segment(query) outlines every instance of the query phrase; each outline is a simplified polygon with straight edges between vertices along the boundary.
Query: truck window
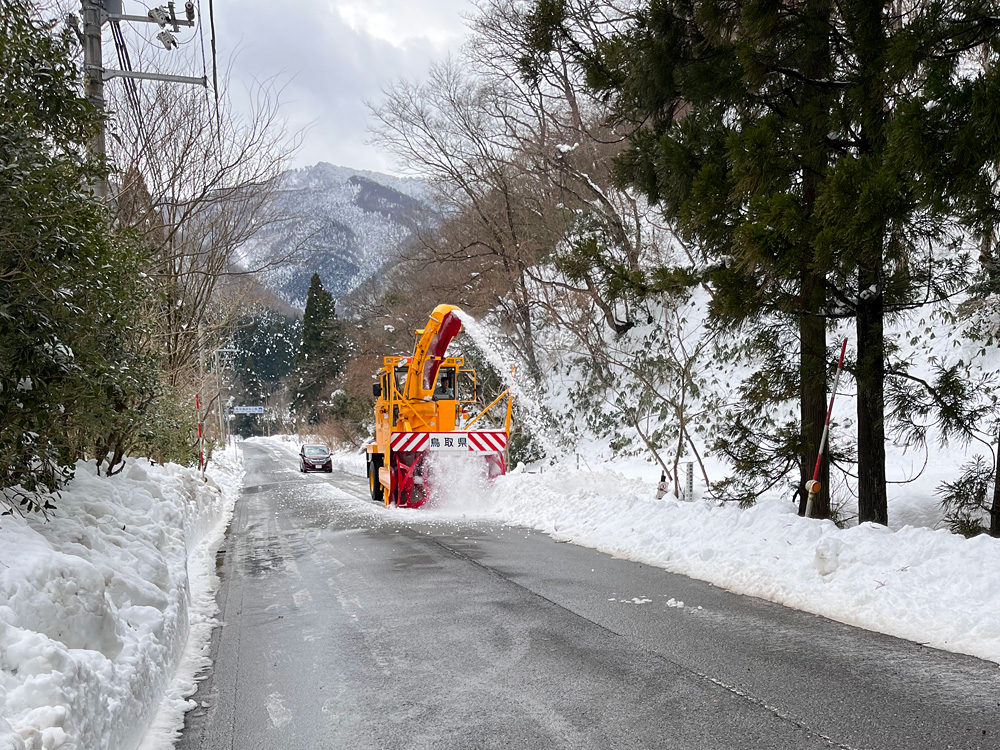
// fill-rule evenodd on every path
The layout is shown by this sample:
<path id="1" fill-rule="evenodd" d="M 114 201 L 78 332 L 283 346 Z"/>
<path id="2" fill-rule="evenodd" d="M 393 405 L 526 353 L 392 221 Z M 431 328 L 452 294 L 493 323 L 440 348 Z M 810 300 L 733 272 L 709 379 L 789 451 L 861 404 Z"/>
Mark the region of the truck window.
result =
<path id="1" fill-rule="evenodd" d="M 404 390 L 407 377 L 408 368 L 406 367 L 397 366 L 394 369 L 395 386 L 401 395 Z"/>
<path id="2" fill-rule="evenodd" d="M 477 399 L 475 372 L 468 370 L 458 370 L 458 388 L 457 390 L 458 400 L 464 403 L 474 403 Z"/>
<path id="3" fill-rule="evenodd" d="M 434 394 L 434 400 L 455 400 L 455 368 L 442 368 L 439 371 Z"/>

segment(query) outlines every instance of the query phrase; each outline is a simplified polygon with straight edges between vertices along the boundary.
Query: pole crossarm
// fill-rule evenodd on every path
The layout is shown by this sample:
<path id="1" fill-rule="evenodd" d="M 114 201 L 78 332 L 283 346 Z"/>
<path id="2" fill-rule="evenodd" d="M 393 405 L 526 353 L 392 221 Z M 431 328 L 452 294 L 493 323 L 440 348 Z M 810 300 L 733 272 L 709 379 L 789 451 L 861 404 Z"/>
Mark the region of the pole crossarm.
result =
<path id="1" fill-rule="evenodd" d="M 140 22 L 157 23 L 154 19 L 144 16 L 105 13 L 103 16 L 105 20 L 116 21 Z M 191 27 L 195 27 L 195 22 L 174 18 L 168 23 L 171 25 Z"/>
<path id="2" fill-rule="evenodd" d="M 199 85 L 207 88 L 207 76 L 198 77 L 182 76 L 167 74 L 156 74 L 132 71 L 114 70 L 103 70 L 103 80 L 107 81 L 113 78 L 118 77 L 146 80 L 152 80 Z"/>

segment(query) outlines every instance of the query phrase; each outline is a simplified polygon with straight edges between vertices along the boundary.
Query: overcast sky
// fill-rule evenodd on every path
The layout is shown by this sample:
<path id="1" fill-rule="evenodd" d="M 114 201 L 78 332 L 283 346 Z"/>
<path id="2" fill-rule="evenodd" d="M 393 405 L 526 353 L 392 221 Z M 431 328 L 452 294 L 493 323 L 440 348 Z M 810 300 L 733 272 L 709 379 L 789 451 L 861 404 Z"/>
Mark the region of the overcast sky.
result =
<path id="1" fill-rule="evenodd" d="M 254 80 L 275 77 L 285 85 L 281 100 L 290 127 L 294 130 L 308 128 L 294 166 L 307 166 L 323 161 L 342 166 L 385 172 L 396 172 L 394 158 L 367 144 L 365 100 L 378 100 L 382 88 L 400 77 L 422 79 L 430 62 L 458 50 L 467 31 L 463 18 L 475 8 L 466 0 L 215 0 L 215 21 L 220 65 L 234 56 L 232 88 L 250 86 Z M 208 2 L 201 0 L 207 37 Z"/>
<path id="2" fill-rule="evenodd" d="M 229 93 L 237 108 L 244 104 L 256 81 L 274 81 L 281 89 L 282 111 L 291 131 L 304 131 L 303 144 L 292 166 L 308 166 L 323 161 L 346 167 L 393 173 L 400 172 L 393 157 L 367 144 L 365 101 L 378 101 L 384 87 L 402 77 L 420 81 L 431 63 L 459 50 L 467 34 L 465 18 L 475 10 L 471 0 L 213 0 L 220 76 L 228 67 L 231 71 Z M 158 28 L 152 23 L 132 22 L 122 23 L 134 70 L 153 70 L 200 77 L 204 68 L 211 81 L 209 0 L 195 0 L 203 16 L 201 28 L 182 28 L 176 37 L 180 47 L 167 53 L 156 39 Z M 166 5 L 166 0 L 124 0 L 121 7 L 126 15 L 145 16 L 150 8 Z M 119 68 L 108 25 L 104 27 L 105 68 Z M 79 12 L 79 0 L 55 0 L 64 12 Z M 175 0 L 178 17 L 183 17 L 184 0 Z"/>

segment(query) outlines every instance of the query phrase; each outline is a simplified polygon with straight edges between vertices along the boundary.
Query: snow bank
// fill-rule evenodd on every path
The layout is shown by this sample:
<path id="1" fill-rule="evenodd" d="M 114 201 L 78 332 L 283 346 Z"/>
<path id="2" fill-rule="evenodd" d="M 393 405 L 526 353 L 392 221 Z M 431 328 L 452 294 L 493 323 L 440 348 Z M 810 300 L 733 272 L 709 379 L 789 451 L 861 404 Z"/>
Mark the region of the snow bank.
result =
<path id="1" fill-rule="evenodd" d="M 242 478 L 238 455 L 222 454 L 204 481 L 198 472 L 175 465 L 155 466 L 145 460 L 129 460 L 124 471 L 113 477 L 97 476 L 94 462 L 80 463 L 48 522 L 37 516 L 0 518 L 0 750 L 129 750 L 138 747 L 152 722 L 162 737 L 176 731 L 185 706 L 184 697 L 193 693 L 195 672 L 202 667 L 215 607 L 214 552 L 222 538 Z"/>

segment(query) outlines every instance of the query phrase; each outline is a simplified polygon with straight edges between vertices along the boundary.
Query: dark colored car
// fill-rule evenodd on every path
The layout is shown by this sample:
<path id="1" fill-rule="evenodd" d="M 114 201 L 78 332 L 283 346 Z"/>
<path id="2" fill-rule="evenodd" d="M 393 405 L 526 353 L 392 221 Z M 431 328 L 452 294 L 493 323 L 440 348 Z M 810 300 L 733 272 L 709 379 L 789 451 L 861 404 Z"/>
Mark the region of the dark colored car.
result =
<path id="1" fill-rule="evenodd" d="M 322 444 L 303 444 L 300 450 L 300 472 L 319 471 L 332 472 L 332 460 L 331 453 L 328 447 Z"/>

